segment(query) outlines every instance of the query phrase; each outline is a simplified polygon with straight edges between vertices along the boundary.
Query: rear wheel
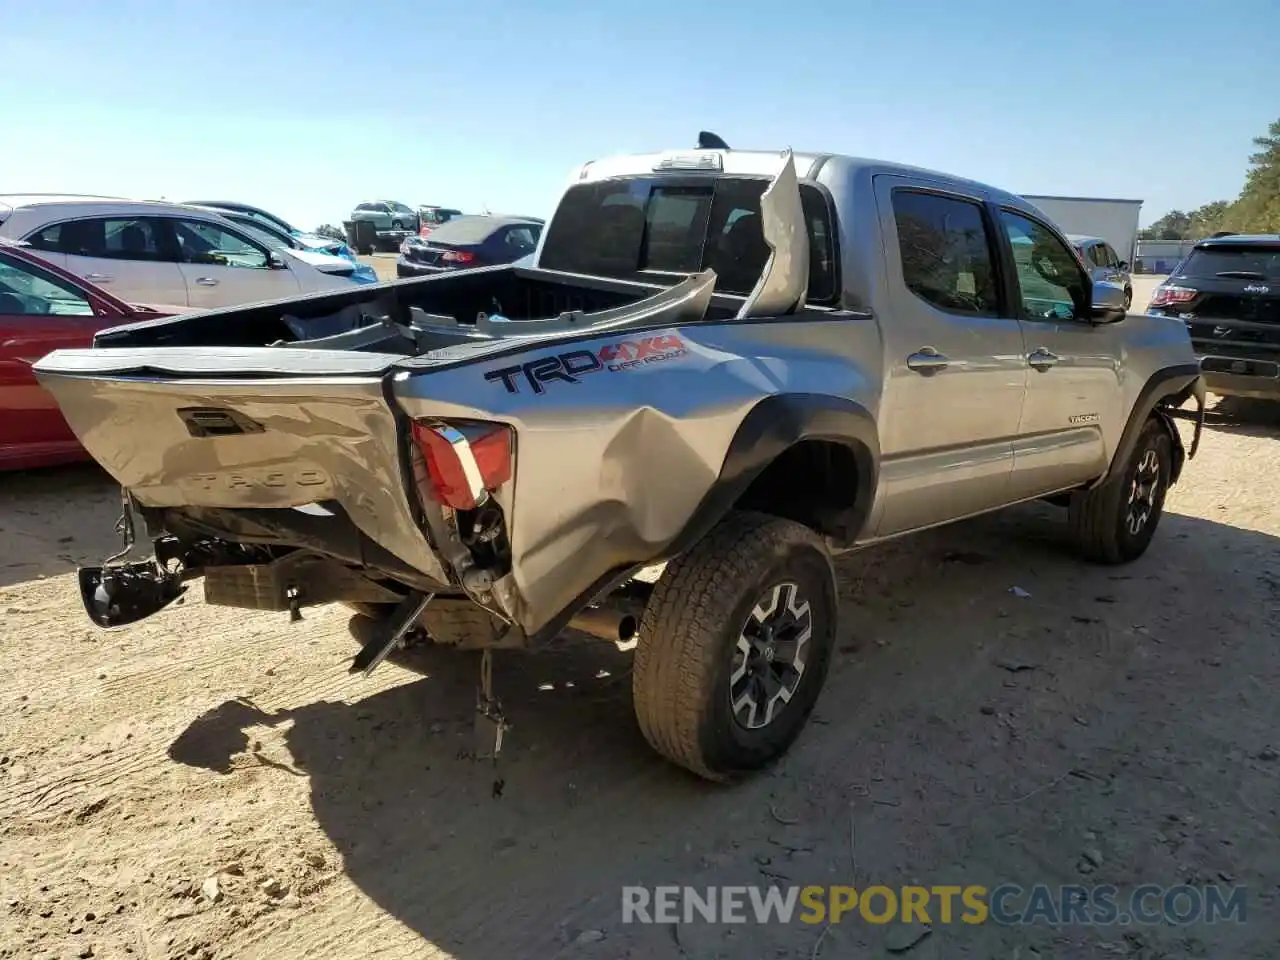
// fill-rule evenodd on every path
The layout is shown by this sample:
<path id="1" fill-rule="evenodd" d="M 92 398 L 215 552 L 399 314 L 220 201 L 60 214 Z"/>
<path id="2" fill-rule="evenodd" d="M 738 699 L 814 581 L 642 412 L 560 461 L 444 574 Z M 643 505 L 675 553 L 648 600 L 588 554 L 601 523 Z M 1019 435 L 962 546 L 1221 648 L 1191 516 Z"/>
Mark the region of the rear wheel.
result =
<path id="1" fill-rule="evenodd" d="M 1146 551 L 1158 525 L 1170 481 L 1173 462 L 1171 440 L 1163 424 L 1153 418 L 1146 422 L 1122 472 L 1111 480 L 1089 491 L 1073 494 L 1069 507 L 1069 521 L 1077 547 L 1085 558 L 1095 562 L 1113 564 L 1125 563 L 1136 559 Z"/>
<path id="2" fill-rule="evenodd" d="M 403 223 L 399 220 L 393 220 L 391 224 L 391 230 L 399 231 L 403 229 Z"/>
<path id="3" fill-rule="evenodd" d="M 670 563 L 655 586 L 643 618 L 635 655 L 633 691 L 637 722 L 650 745 L 668 759 L 708 779 L 723 780 L 767 766 L 786 752 L 808 720 L 825 680 L 835 636 L 838 607 L 833 567 L 821 537 L 800 523 L 760 514 L 732 513 L 688 553 Z"/>

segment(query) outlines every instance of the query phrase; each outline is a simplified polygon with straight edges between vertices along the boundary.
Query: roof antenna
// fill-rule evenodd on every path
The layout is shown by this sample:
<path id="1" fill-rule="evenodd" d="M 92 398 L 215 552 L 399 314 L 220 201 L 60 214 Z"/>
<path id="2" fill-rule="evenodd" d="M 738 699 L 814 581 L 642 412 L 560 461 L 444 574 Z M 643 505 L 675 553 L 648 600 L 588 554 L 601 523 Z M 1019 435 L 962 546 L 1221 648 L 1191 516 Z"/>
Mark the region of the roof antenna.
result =
<path id="1" fill-rule="evenodd" d="M 717 135 L 708 131 L 700 131 L 698 137 L 697 149 L 708 149 L 729 150 L 727 143 Z"/>

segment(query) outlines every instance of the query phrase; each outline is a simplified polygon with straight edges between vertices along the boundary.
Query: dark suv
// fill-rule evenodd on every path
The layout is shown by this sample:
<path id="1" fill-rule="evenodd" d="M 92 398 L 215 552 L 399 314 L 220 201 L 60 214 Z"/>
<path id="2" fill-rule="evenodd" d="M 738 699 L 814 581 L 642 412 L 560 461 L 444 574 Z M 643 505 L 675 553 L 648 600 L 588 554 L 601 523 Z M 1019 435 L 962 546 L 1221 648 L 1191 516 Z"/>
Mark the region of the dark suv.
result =
<path id="1" fill-rule="evenodd" d="M 1225 235 L 1203 240 L 1176 266 L 1167 280 L 1155 289 L 1149 308 L 1149 313 L 1178 317 L 1186 322 L 1209 391 L 1222 396 L 1237 396 L 1280 401 L 1280 235 Z"/>

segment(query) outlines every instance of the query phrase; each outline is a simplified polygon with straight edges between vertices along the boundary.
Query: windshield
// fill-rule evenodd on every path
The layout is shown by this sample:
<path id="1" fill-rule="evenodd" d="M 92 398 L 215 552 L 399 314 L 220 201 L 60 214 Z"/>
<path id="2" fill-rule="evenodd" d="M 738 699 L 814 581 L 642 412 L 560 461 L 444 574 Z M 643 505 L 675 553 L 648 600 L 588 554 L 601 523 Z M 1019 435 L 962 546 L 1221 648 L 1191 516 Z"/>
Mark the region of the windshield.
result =
<path id="1" fill-rule="evenodd" d="M 649 177 L 612 179 L 574 186 L 567 191 L 551 222 L 540 262 L 542 268 L 625 279 L 646 279 L 646 274 L 687 274 L 710 268 L 717 273 L 717 292 L 748 296 L 760 277 L 770 253 L 761 228 L 760 199 L 770 181 L 763 178 L 714 178 Z M 836 295 L 833 236 L 827 203 L 818 189 L 803 183 L 800 189 L 811 249 L 808 301 L 817 303 L 832 302 Z"/>
<path id="2" fill-rule="evenodd" d="M 1280 282 L 1280 244 L 1262 244 L 1256 245 L 1236 244 L 1224 245 L 1194 249 L 1178 271 L 1179 275 L 1205 278 L 1223 275 L 1251 279 Z"/>
<path id="3" fill-rule="evenodd" d="M 273 250 L 288 249 L 292 248 L 293 244 L 289 242 L 273 231 L 247 218 L 237 218 L 233 220 L 239 228 L 256 240 Z"/>

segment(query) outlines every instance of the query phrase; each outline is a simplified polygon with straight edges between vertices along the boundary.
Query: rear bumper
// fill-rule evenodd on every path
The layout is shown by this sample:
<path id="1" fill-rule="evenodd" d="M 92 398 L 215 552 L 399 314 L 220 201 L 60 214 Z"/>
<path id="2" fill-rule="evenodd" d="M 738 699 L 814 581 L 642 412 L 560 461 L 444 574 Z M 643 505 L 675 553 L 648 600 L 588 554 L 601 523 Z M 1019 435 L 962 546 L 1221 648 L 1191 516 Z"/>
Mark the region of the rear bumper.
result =
<path id="1" fill-rule="evenodd" d="M 1199 354 L 1203 380 L 1208 391 L 1218 395 L 1267 400 L 1280 400 L 1280 362 L 1268 359 L 1258 359 L 1216 355 L 1212 353 Z"/>
<path id="2" fill-rule="evenodd" d="M 434 275 L 451 271 L 452 267 L 421 264 L 401 256 L 396 263 L 397 276 L 401 278 L 429 275 Z"/>

